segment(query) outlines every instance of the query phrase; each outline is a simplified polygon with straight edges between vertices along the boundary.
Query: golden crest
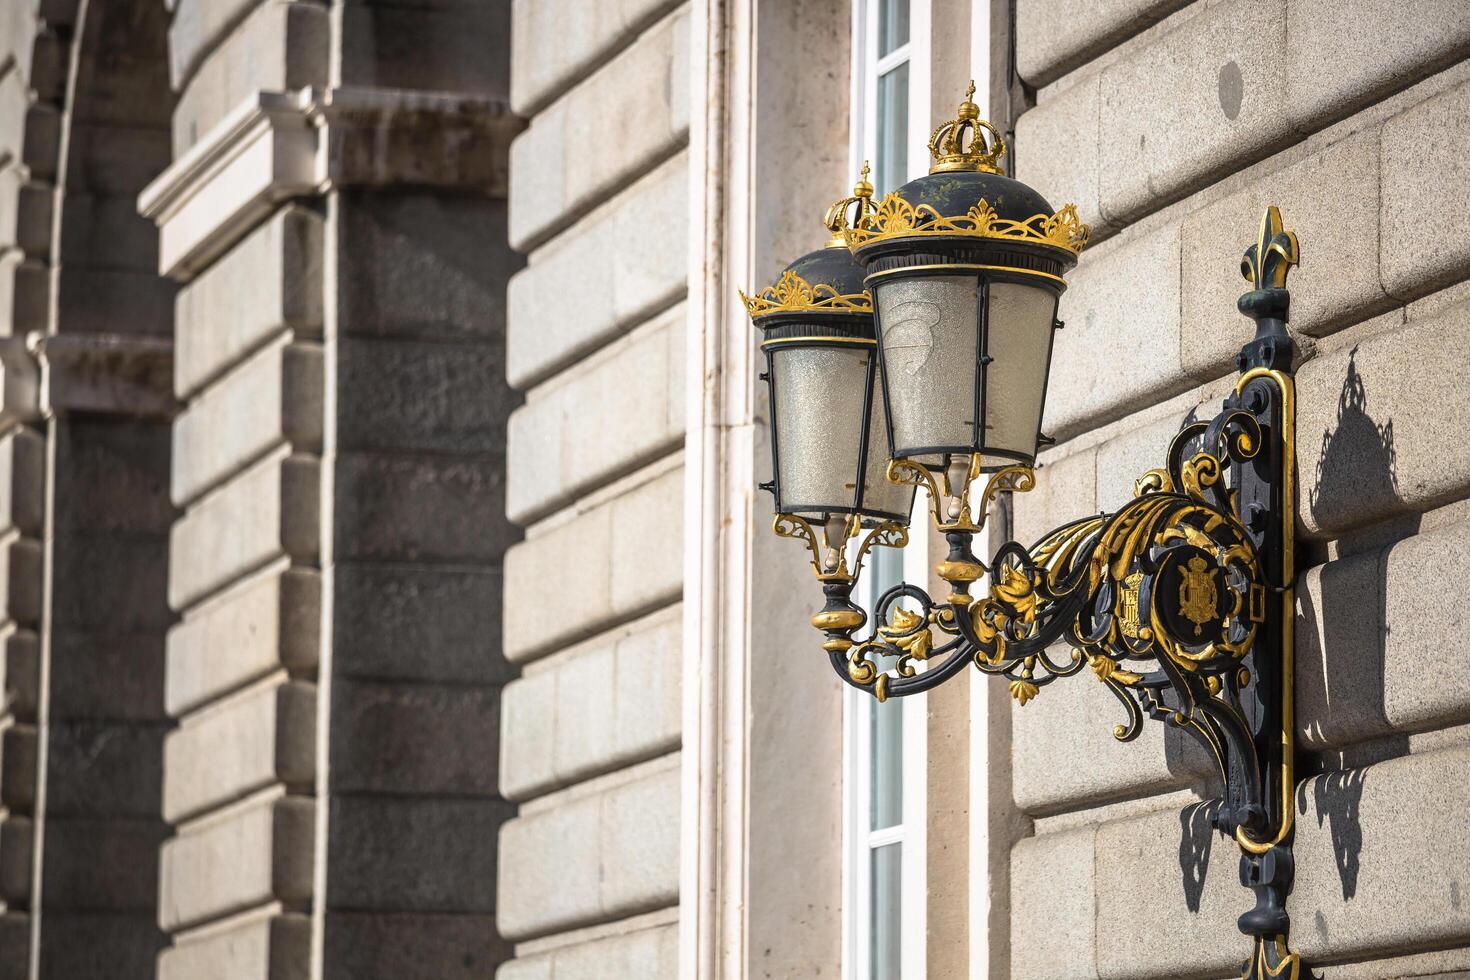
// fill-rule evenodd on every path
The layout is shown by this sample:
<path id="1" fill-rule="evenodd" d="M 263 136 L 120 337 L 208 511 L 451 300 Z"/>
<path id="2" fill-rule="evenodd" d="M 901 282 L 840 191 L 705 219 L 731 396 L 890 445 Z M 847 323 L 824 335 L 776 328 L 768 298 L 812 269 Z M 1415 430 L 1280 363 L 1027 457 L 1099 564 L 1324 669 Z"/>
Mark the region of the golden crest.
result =
<path id="1" fill-rule="evenodd" d="M 871 296 L 866 292 L 851 294 L 840 294 L 829 284 L 812 284 L 794 272 L 786 270 L 775 284 L 755 296 L 738 292 L 749 315 L 753 317 L 782 312 L 808 312 L 812 311 L 866 313 L 872 313 Z"/>
<path id="2" fill-rule="evenodd" d="M 1124 636 L 1135 639 L 1139 637 L 1140 630 L 1139 609 L 1139 598 L 1143 574 L 1136 571 L 1123 580 L 1119 603 L 1119 622 L 1120 630 Z"/>
<path id="3" fill-rule="evenodd" d="M 1195 623 L 1195 635 L 1200 636 L 1204 624 L 1215 618 L 1218 605 L 1218 598 L 1215 578 L 1204 558 L 1195 555 L 1186 565 L 1180 565 L 1179 601 L 1182 614 Z"/>
<path id="4" fill-rule="evenodd" d="M 895 192 L 884 197 L 874 212 L 859 219 L 856 227 L 845 232 L 848 248 L 855 249 L 870 242 L 893 238 L 933 235 L 956 235 L 1022 241 L 1054 246 L 1078 255 L 1085 246 L 1090 234 L 1089 226 L 1080 221 L 1075 205 L 1067 205 L 1053 215 L 1040 214 L 1018 221 L 1001 218 L 988 202 L 981 200 L 963 216 L 943 217 L 931 206 L 924 204 L 915 206 Z"/>

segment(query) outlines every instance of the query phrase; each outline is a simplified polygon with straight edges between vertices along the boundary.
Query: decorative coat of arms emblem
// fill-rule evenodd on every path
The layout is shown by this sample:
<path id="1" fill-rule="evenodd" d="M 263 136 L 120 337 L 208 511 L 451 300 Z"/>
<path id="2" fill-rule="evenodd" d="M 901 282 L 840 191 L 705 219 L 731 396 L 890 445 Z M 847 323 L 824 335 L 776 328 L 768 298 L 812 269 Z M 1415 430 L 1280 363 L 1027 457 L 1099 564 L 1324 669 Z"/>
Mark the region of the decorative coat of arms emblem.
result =
<path id="1" fill-rule="evenodd" d="M 1197 555 L 1180 567 L 1179 599 L 1181 612 L 1195 624 L 1195 635 L 1200 636 L 1204 624 L 1215 618 L 1218 606 L 1218 598 L 1215 577 L 1205 559 Z"/>

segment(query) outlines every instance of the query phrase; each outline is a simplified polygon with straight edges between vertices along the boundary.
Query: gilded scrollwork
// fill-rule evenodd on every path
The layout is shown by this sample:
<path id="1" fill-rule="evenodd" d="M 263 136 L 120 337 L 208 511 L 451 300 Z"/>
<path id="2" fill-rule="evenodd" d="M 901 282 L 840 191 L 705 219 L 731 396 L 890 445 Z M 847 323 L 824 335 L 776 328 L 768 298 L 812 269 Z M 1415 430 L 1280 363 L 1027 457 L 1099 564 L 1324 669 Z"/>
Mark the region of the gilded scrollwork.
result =
<path id="1" fill-rule="evenodd" d="M 776 313 L 809 312 L 817 311 L 872 314 L 871 296 L 867 291 L 851 294 L 840 293 L 834 286 L 823 283 L 812 284 L 792 270 L 786 270 L 773 285 L 753 296 L 748 295 L 741 291 L 739 295 L 750 316 L 757 317 Z"/>

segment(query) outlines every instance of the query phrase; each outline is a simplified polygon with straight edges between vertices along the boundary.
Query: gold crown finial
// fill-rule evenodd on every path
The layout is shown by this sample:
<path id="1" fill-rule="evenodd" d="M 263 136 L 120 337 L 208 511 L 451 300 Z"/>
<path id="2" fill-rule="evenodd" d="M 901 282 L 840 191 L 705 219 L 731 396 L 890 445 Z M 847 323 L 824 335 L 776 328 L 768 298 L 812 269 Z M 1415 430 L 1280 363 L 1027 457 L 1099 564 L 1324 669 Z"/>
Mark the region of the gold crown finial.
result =
<path id="1" fill-rule="evenodd" d="M 827 243 L 827 247 L 847 247 L 847 231 L 860 225 L 865 216 L 873 212 L 872 196 L 875 190 L 869 179 L 871 171 L 869 162 L 865 160 L 858 180 L 854 185 L 852 195 L 834 202 L 827 211 L 823 223 L 832 236 Z M 849 211 L 856 204 L 855 215 L 849 220 Z"/>
<path id="2" fill-rule="evenodd" d="M 976 89 L 972 79 L 968 84 L 964 100 L 960 105 L 955 119 L 946 122 L 936 129 L 929 142 L 929 149 L 934 162 L 929 173 L 961 171 L 1003 174 L 1000 162 L 1007 149 L 1004 139 L 990 123 L 979 118 L 979 107 L 973 100 Z"/>

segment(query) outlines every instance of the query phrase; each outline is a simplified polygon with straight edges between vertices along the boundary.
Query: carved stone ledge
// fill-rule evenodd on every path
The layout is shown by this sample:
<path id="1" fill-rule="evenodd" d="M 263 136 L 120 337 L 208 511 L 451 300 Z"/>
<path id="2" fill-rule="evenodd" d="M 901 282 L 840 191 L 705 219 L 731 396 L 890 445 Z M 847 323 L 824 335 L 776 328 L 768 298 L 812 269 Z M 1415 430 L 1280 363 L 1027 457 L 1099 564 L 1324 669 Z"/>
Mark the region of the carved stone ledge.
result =
<path id="1" fill-rule="evenodd" d="M 17 422 L 34 423 L 58 413 L 81 412 L 164 419 L 174 416 L 177 406 L 172 389 L 172 342 L 166 339 L 115 335 L 45 335 L 33 334 L 0 338 L 0 427 Z"/>
<path id="2" fill-rule="evenodd" d="M 186 282 L 289 198 L 323 194 L 340 187 L 406 185 L 455 188 L 468 193 L 502 198 L 506 195 L 509 142 L 524 125 L 501 101 L 453 94 L 345 87 L 332 89 L 304 89 L 289 93 L 257 92 L 156 179 L 138 198 L 139 212 L 159 225 L 161 274 Z"/>

